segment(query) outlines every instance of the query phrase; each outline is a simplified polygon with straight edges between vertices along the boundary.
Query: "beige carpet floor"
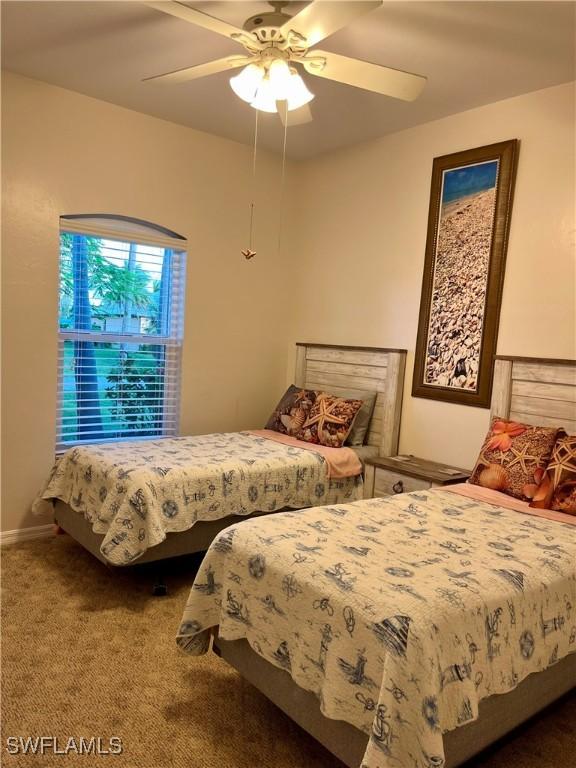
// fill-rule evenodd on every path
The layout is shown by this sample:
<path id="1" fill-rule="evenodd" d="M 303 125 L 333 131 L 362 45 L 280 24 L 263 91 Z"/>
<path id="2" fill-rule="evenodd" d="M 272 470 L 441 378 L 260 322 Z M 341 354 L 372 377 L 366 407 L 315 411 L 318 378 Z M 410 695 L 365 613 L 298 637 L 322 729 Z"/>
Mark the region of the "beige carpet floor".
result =
<path id="1" fill-rule="evenodd" d="M 151 572 L 109 571 L 65 535 L 6 547 L 2 551 L 2 743 L 0 763 L 4 766 L 112 768 L 341 768 L 341 764 L 212 653 L 200 658 L 187 657 L 176 649 L 174 636 L 194 573 L 195 559 L 178 560 L 167 573 L 170 586 L 169 597 L 155 598 L 150 594 Z M 569 696 L 472 763 L 477 768 L 568 768 L 576 765 L 576 696 Z M 55 736 L 64 744 L 69 737 L 121 737 L 123 744 L 122 756 L 9 756 L 6 751 L 7 736 Z"/>

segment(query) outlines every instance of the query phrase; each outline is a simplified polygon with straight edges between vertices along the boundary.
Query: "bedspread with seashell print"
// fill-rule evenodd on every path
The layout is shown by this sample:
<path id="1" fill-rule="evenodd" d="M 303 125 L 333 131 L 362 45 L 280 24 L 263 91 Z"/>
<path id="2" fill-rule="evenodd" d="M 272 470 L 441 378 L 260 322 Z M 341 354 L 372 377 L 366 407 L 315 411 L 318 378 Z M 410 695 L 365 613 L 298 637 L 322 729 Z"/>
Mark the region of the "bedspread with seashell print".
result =
<path id="1" fill-rule="evenodd" d="M 225 640 L 247 639 L 254 651 L 289 674 L 298 685 L 316 694 L 326 717 L 346 721 L 370 735 L 363 768 L 440 768 L 445 764 L 442 734 L 477 718 L 480 699 L 514 689 L 527 675 L 544 669 L 576 650 L 576 528 L 563 523 L 541 519 L 439 489 L 257 518 L 225 529 L 213 542 L 196 576 L 176 639 L 181 649 L 195 655 L 206 652 L 213 626 Z"/>
<path id="2" fill-rule="evenodd" d="M 285 508 L 296 509 L 326 503 L 346 502 L 362 497 L 362 476 L 330 479 L 327 461 L 313 450 L 284 445 L 246 432 L 239 432 L 164 439 L 79 446 L 68 450 L 57 463 L 41 499 L 48 500 L 60 499 L 89 520 L 95 533 L 105 534 L 99 550 L 110 563 L 120 565 L 132 563 L 149 548 L 162 542 L 168 533 L 188 530 L 198 521 L 216 520 L 231 515 L 245 516 L 255 512 L 272 512 Z"/>

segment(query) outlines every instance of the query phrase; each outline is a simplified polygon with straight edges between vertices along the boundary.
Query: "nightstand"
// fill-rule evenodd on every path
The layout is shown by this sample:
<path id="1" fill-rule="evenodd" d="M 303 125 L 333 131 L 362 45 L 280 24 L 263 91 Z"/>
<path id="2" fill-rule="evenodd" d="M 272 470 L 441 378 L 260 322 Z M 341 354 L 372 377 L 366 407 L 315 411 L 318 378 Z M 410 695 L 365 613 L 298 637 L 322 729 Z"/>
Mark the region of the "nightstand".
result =
<path id="1" fill-rule="evenodd" d="M 375 457 L 365 459 L 364 498 L 382 497 L 401 493 L 427 489 L 466 481 L 470 477 L 470 472 L 462 469 L 408 455 L 403 455 L 392 457 Z"/>

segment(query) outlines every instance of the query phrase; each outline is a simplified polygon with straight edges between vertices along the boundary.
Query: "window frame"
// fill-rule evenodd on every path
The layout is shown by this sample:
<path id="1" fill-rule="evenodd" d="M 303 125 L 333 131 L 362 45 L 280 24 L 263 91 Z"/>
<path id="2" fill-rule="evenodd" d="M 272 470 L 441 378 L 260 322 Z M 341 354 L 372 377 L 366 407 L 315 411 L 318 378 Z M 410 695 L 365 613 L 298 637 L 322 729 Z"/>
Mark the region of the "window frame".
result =
<path id="1" fill-rule="evenodd" d="M 163 248 L 171 251 L 177 262 L 176 268 L 171 273 L 168 290 L 169 321 L 167 334 L 147 334 L 131 332 L 118 333 L 95 330 L 89 331 L 60 328 L 60 310 L 58 314 L 57 410 L 56 433 L 56 454 L 60 455 L 68 449 L 81 445 L 154 440 L 177 436 L 179 432 L 181 398 L 182 350 L 184 327 L 186 271 L 188 242 L 184 237 L 161 226 L 138 219 L 110 214 L 77 214 L 60 216 L 58 273 L 59 277 L 58 307 L 61 299 L 60 282 L 62 263 L 61 236 L 65 233 L 139 245 Z M 136 435 L 67 440 L 63 439 L 64 420 L 64 345 L 66 341 L 114 344 L 151 345 L 163 347 L 165 358 L 165 375 L 163 379 L 162 418 L 161 433 L 156 435 Z"/>

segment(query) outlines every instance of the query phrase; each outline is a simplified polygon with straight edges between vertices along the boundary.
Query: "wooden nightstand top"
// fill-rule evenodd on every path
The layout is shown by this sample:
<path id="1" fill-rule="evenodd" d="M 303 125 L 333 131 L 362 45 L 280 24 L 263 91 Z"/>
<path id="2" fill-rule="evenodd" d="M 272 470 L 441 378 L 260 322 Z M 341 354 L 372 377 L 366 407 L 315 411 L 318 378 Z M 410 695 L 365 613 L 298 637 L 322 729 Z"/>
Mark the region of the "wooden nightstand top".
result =
<path id="1" fill-rule="evenodd" d="M 443 485 L 466 481 L 472 472 L 463 469 L 423 459 L 408 454 L 394 457 L 373 457 L 366 459 L 365 464 L 380 468 L 410 477 L 428 481 L 435 484 Z"/>

